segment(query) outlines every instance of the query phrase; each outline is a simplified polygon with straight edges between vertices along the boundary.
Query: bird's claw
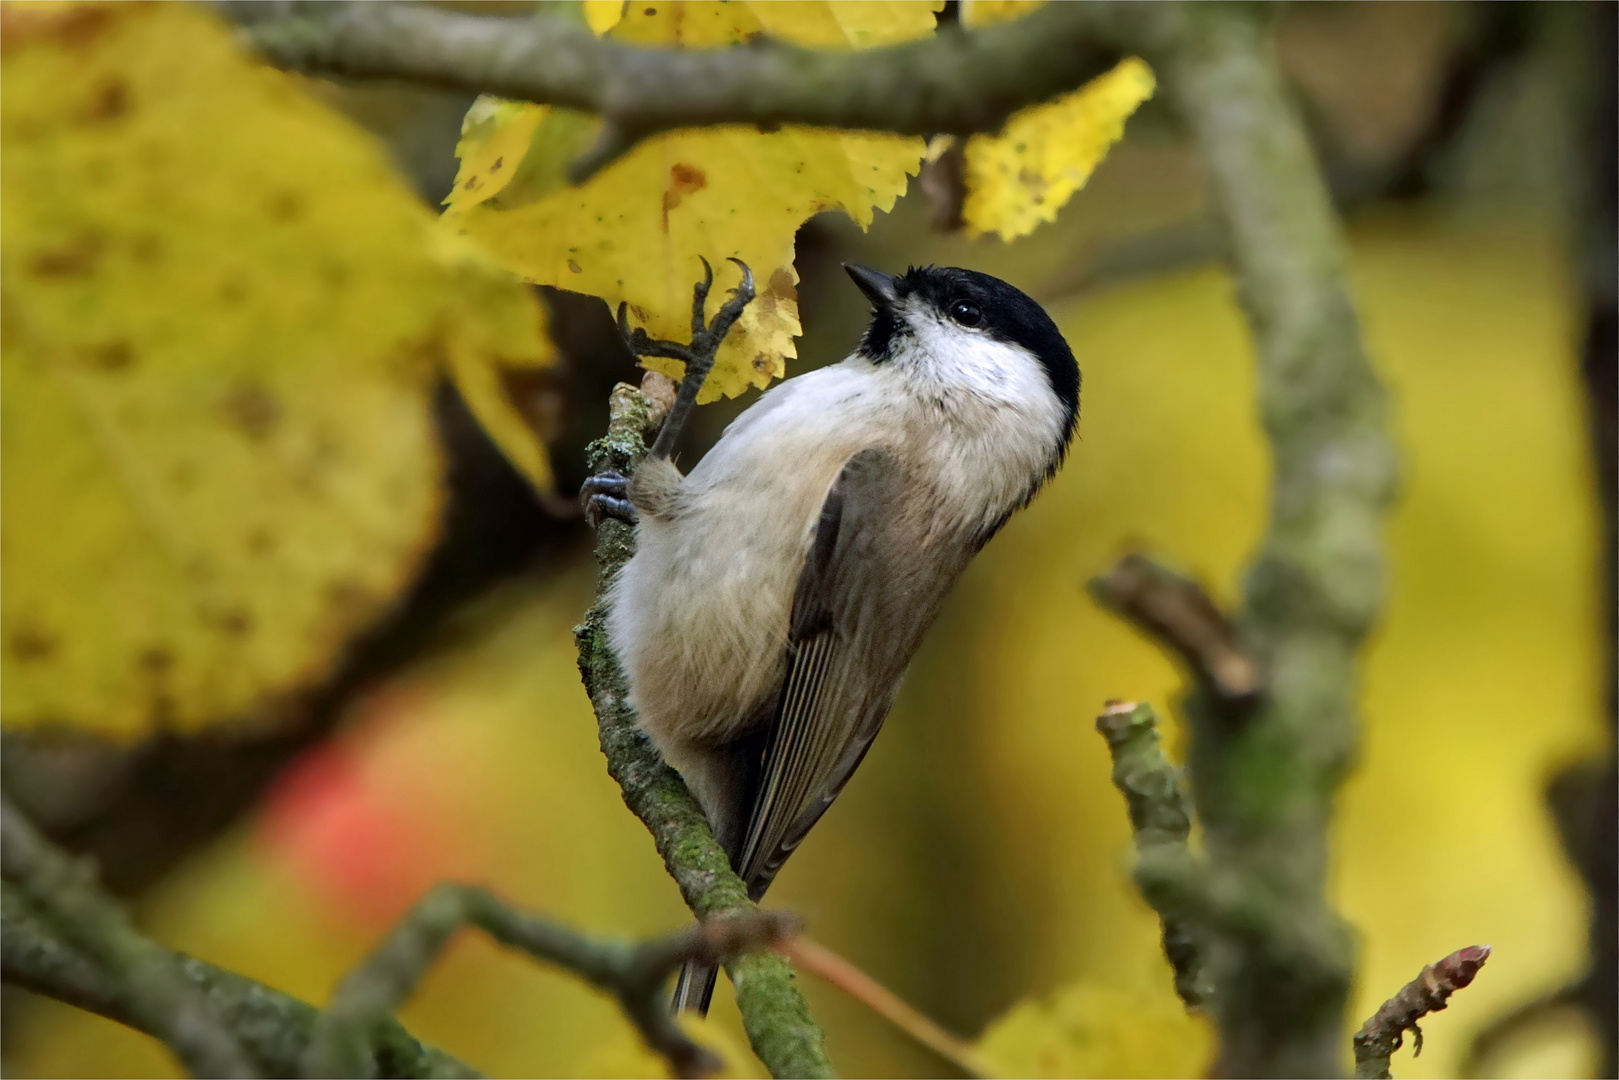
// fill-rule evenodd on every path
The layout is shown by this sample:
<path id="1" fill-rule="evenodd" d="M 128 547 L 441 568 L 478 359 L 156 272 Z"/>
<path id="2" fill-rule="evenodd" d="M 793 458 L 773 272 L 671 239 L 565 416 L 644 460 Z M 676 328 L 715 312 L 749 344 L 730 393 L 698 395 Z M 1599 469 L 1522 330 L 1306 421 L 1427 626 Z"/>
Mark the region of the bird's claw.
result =
<path id="1" fill-rule="evenodd" d="M 692 341 L 696 342 L 705 329 L 705 311 L 706 301 L 713 282 L 713 270 L 706 258 L 699 256 L 704 269 L 704 278 L 694 287 L 693 296 L 691 329 Z"/>
<path id="2" fill-rule="evenodd" d="M 603 518 L 611 518 L 632 526 L 638 523 L 638 514 L 628 498 L 628 479 L 615 470 L 607 470 L 586 479 L 580 490 L 580 496 L 586 519 L 593 529 L 598 529 Z"/>
<path id="3" fill-rule="evenodd" d="M 755 297 L 755 284 L 751 269 L 740 258 L 728 257 L 740 268 L 742 275 L 741 280 L 717 313 L 704 334 L 713 342 L 713 349 L 717 349 L 745 308 Z M 707 285 L 702 289 L 706 298 Z"/>

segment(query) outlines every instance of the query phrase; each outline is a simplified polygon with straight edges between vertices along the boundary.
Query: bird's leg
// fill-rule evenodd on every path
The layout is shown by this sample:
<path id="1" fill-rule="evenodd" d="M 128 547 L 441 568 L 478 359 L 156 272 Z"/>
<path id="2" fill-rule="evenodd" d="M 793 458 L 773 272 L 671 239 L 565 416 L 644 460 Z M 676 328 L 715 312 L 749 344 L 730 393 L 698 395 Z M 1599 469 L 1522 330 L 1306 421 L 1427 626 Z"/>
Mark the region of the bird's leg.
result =
<path id="1" fill-rule="evenodd" d="M 704 321 L 704 308 L 713 277 L 710 265 L 704 259 L 705 277 L 693 290 L 692 339 L 689 345 L 650 339 L 640 327 L 633 330 L 628 327 L 623 304 L 619 310 L 620 331 L 632 352 L 639 356 L 659 356 L 683 360 L 687 366 L 675 400 L 648 456 L 667 459 L 672 457 L 675 445 L 724 339 L 755 294 L 754 280 L 750 270 L 741 260 L 732 258 L 742 272 L 741 280 L 711 321 Z"/>
<path id="2" fill-rule="evenodd" d="M 753 277 L 749 268 L 735 257 L 743 277 L 711 322 L 704 319 L 704 310 L 713 279 L 712 267 L 703 259 L 705 275 L 693 290 L 692 337 L 689 344 L 653 339 L 641 328 L 628 326 L 627 305 L 621 302 L 616 316 L 620 333 L 633 355 L 680 359 L 687 366 L 673 403 L 647 457 L 668 460 L 725 337 L 755 295 Z M 628 496 L 628 479 L 615 470 L 608 470 L 586 479 L 580 493 L 588 522 L 594 527 L 606 516 L 634 525 L 639 517 Z"/>

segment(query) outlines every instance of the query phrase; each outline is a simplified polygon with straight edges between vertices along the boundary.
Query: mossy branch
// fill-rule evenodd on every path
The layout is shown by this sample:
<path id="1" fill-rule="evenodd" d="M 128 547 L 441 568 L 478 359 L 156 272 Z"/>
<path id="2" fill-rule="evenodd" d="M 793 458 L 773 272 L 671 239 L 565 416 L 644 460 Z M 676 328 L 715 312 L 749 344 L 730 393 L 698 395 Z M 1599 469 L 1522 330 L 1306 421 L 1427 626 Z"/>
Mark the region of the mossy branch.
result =
<path id="1" fill-rule="evenodd" d="M 1191 730 L 1188 771 L 1207 864 L 1184 857 L 1144 860 L 1137 877 L 1207 923 L 1213 1010 L 1221 1041 L 1215 1072 L 1229 1076 L 1329 1076 L 1344 1071 L 1343 1032 L 1353 953 L 1349 930 L 1324 899 L 1329 825 L 1335 792 L 1355 753 L 1359 652 L 1384 600 L 1383 558 L 1379 532 L 1393 492 L 1395 456 L 1386 429 L 1386 395 L 1364 351 L 1345 273 L 1341 232 L 1301 122 L 1284 89 L 1270 36 L 1271 11 L 1261 4 L 1088 4 L 1094 28 L 1117 48 L 1140 55 L 1158 71 L 1166 100 L 1183 120 L 1202 158 L 1241 302 L 1257 349 L 1260 415 L 1272 450 L 1273 480 L 1268 528 L 1246 578 L 1242 604 L 1231 620 L 1238 639 L 1264 673 L 1263 693 L 1252 709 L 1236 715 L 1205 682 L 1185 702 Z"/>
<path id="2" fill-rule="evenodd" d="M 141 935 L 74 861 L 42 839 L 21 816 L 8 809 L 3 847 L 7 880 L 0 887 L 0 976 L 6 982 L 100 1015 L 164 1041 L 196 1076 L 242 1075 L 297 1076 L 321 1012 L 318 1008 L 250 979 L 169 950 Z M 371 1032 L 378 1076 L 460 1078 L 481 1075 L 457 1059 L 419 1043 L 395 1021 L 383 1021 Z M 177 1028 L 200 1022 L 215 1042 L 232 1047 L 215 1057 L 200 1056 L 188 1043 L 175 1046 Z M 155 996 L 151 971 L 164 971 Z M 196 1032 L 180 1031 L 181 1038 L 195 1044 Z M 126 959 L 136 956 L 142 966 L 132 969 Z"/>
<path id="3" fill-rule="evenodd" d="M 667 979 L 688 958 L 717 963 L 785 942 L 798 925 L 790 915 L 757 911 L 706 921 L 674 934 L 635 944 L 596 940 L 549 920 L 513 909 L 482 888 L 445 883 L 430 891 L 341 985 L 325 1012 L 233 972 L 173 952 L 139 934 L 81 865 L 51 845 L 18 813 L 6 805 L 3 820 L 4 883 L 0 885 L 0 953 L 5 981 L 129 1025 L 166 1043 L 194 1076 L 477 1077 L 472 1067 L 417 1042 L 392 1018 L 458 928 L 474 925 L 502 944 L 565 969 L 617 998 L 628 1019 L 680 1077 L 717 1073 L 723 1063 L 686 1036 L 667 1011 Z"/>
<path id="4" fill-rule="evenodd" d="M 120 1002 L 139 1026 L 156 1034 L 194 1076 L 249 1077 L 256 1072 L 233 1034 L 222 1023 L 206 998 L 185 980 L 173 954 L 136 932 L 121 908 L 97 888 L 91 868 L 54 849 L 8 801 L 0 800 L 0 870 L 44 918 L 57 925 L 71 943 L 110 976 Z"/>
<path id="5" fill-rule="evenodd" d="M 626 805 L 644 823 L 688 906 L 700 917 L 734 916 L 758 911 L 713 835 L 706 817 L 678 774 L 668 766 L 640 729 L 627 699 L 627 679 L 607 639 L 604 595 L 608 584 L 634 551 L 634 528 L 609 517 L 598 526 L 596 553 L 600 569 L 598 599 L 576 631 L 581 675 L 597 718 L 600 743 L 612 777 L 619 783 Z M 824 1034 L 811 1017 L 784 958 L 772 953 L 753 953 L 725 965 L 734 983 L 738 1004 L 753 1050 L 774 1076 L 820 1077 L 833 1075 L 824 1047 Z M 657 403 L 638 389 L 621 383 L 611 395 L 609 433 L 588 448 L 588 465 L 593 475 L 610 469 L 628 475 L 646 454 L 644 439 L 660 418 Z"/>
<path id="6" fill-rule="evenodd" d="M 1159 742 L 1156 716 L 1150 705 L 1142 703 L 1110 702 L 1095 724 L 1107 742 L 1113 761 L 1112 780 L 1127 802 L 1138 858 L 1147 865 L 1164 856 L 1192 860 L 1188 845 L 1191 827 L 1191 810 L 1179 770 L 1168 761 Z M 1152 881 L 1138 878 L 1138 885 L 1157 910 L 1162 918 L 1162 945 L 1173 972 L 1176 991 L 1189 1009 L 1202 1009 L 1210 993 L 1204 971 L 1205 959 L 1199 931 L 1190 923 L 1182 906 L 1166 900 L 1153 887 Z"/>

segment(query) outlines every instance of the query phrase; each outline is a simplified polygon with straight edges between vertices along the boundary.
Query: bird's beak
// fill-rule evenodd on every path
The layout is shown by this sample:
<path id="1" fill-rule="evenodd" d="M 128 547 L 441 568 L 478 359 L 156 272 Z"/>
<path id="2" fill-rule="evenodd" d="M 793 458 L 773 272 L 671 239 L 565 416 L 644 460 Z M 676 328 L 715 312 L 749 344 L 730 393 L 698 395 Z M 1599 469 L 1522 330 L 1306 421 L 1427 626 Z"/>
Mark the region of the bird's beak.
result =
<path id="1" fill-rule="evenodd" d="M 860 289 L 878 310 L 889 310 L 897 303 L 898 299 L 894 278 L 877 270 L 857 264 L 843 263 L 844 268 Z"/>

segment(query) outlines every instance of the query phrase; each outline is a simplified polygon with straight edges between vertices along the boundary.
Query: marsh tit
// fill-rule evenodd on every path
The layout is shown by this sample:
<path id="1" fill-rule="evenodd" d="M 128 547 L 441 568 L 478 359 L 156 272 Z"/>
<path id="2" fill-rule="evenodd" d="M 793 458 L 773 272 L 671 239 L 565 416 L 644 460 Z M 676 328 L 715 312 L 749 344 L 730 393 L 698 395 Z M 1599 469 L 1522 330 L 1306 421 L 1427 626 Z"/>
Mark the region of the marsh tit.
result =
<path id="1" fill-rule="evenodd" d="M 965 566 L 1016 510 L 1025 506 L 1062 463 L 1076 427 L 1080 376 L 1073 354 L 1042 306 L 1004 281 L 966 269 L 925 267 L 894 277 L 863 266 L 845 266 L 874 309 L 860 346 L 844 361 L 788 380 L 765 393 L 732 423 L 689 475 L 681 476 L 664 438 L 627 483 L 599 484 L 585 492 L 595 508 L 637 520 L 635 553 L 610 586 L 609 636 L 629 678 L 631 698 L 646 734 L 689 785 L 734 867 L 756 901 L 849 779 L 881 726 L 921 638 Z M 674 1007 L 706 1012 L 717 970 L 688 966 L 676 987 Z"/>

